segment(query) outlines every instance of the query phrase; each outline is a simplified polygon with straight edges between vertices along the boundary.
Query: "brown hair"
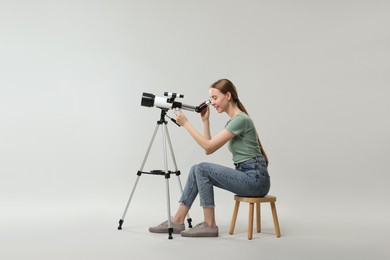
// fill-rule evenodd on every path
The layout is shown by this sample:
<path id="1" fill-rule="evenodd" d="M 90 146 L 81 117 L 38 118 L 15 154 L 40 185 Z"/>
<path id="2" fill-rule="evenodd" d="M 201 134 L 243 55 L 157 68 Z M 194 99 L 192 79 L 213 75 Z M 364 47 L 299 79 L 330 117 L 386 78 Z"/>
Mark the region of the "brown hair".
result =
<path id="1" fill-rule="evenodd" d="M 220 93 L 227 94 L 229 91 L 233 100 L 237 105 L 239 109 L 248 115 L 249 115 L 246 109 L 240 100 L 239 101 L 237 90 L 235 86 L 230 80 L 226 79 L 220 79 L 211 85 L 210 88 L 215 88 L 222 92 Z M 260 141 L 258 134 L 257 135 L 257 140 L 261 151 L 265 159 L 266 163 L 267 167 L 269 162 L 269 161 L 267 156 Z"/>

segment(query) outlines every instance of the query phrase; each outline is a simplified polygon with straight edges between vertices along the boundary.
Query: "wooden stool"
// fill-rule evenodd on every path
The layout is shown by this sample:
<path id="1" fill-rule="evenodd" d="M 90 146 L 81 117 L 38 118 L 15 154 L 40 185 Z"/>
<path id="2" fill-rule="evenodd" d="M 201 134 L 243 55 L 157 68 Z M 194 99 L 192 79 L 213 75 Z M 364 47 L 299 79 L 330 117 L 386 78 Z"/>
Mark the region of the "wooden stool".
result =
<path id="1" fill-rule="evenodd" d="M 240 202 L 249 202 L 249 212 L 248 235 L 248 239 L 251 240 L 253 233 L 253 223 L 254 203 L 256 203 L 256 221 L 257 233 L 261 232 L 260 209 L 260 203 L 268 202 L 270 203 L 272 212 L 275 231 L 277 237 L 281 237 L 275 204 L 276 200 L 276 196 L 268 195 L 264 197 L 243 197 L 235 194 L 234 199 L 236 201 L 230 228 L 229 233 L 231 235 L 233 234 L 237 217 Z"/>

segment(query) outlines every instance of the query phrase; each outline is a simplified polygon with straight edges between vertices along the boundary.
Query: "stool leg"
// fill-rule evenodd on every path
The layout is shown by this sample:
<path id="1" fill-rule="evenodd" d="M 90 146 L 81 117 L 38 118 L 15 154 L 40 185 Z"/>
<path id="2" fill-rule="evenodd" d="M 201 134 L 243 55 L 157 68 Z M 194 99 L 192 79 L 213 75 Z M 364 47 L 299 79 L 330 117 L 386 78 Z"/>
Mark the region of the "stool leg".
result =
<path id="1" fill-rule="evenodd" d="M 257 233 L 260 233 L 261 231 L 261 218 L 260 207 L 260 203 L 256 203 L 256 221 Z"/>
<path id="2" fill-rule="evenodd" d="M 232 219 L 230 227 L 229 234 L 232 235 L 234 231 L 236 221 L 239 208 L 240 202 L 241 201 L 236 201 L 235 203 L 235 207 L 233 213 Z"/>
<path id="3" fill-rule="evenodd" d="M 248 239 L 251 240 L 253 235 L 253 219 L 254 207 L 254 203 L 249 203 L 249 214 L 248 231 Z"/>
<path id="4" fill-rule="evenodd" d="M 281 236 L 280 231 L 278 219 L 276 209 L 275 202 L 270 202 L 271 206 L 272 213 L 273 217 L 274 225 L 277 238 Z"/>

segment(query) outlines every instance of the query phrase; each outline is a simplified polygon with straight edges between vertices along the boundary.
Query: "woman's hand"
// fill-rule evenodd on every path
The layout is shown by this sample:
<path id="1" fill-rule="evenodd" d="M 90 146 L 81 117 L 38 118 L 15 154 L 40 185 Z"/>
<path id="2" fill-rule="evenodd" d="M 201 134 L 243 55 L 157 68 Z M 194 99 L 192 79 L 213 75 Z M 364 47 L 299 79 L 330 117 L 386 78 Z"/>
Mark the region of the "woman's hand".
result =
<path id="1" fill-rule="evenodd" d="M 201 115 L 202 121 L 206 121 L 206 120 L 208 121 L 209 120 L 210 110 L 208 105 L 206 108 L 201 111 Z"/>
<path id="2" fill-rule="evenodd" d="M 182 109 L 178 109 L 180 110 L 175 110 L 174 113 L 176 116 L 176 123 L 182 126 L 188 121 L 187 118 L 183 112 Z"/>

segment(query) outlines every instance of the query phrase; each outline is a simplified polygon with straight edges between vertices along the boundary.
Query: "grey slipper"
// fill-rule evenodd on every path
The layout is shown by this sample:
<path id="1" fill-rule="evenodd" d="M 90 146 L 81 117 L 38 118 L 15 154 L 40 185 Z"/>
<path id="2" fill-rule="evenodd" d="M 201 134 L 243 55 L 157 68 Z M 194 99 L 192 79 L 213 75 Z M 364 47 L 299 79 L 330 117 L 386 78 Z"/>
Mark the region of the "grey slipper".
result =
<path id="1" fill-rule="evenodd" d="M 152 233 L 168 233 L 168 221 L 164 221 L 163 223 L 159 224 L 159 225 L 154 227 L 150 227 L 149 230 Z M 185 230 L 185 226 L 183 222 L 183 224 L 174 224 L 172 221 L 171 224 L 173 229 L 173 233 L 175 234 L 179 234 L 180 232 Z"/>
<path id="2" fill-rule="evenodd" d="M 218 227 L 208 227 L 206 223 L 202 222 L 193 227 L 193 228 L 186 230 L 180 232 L 181 236 L 186 237 L 218 237 Z"/>

